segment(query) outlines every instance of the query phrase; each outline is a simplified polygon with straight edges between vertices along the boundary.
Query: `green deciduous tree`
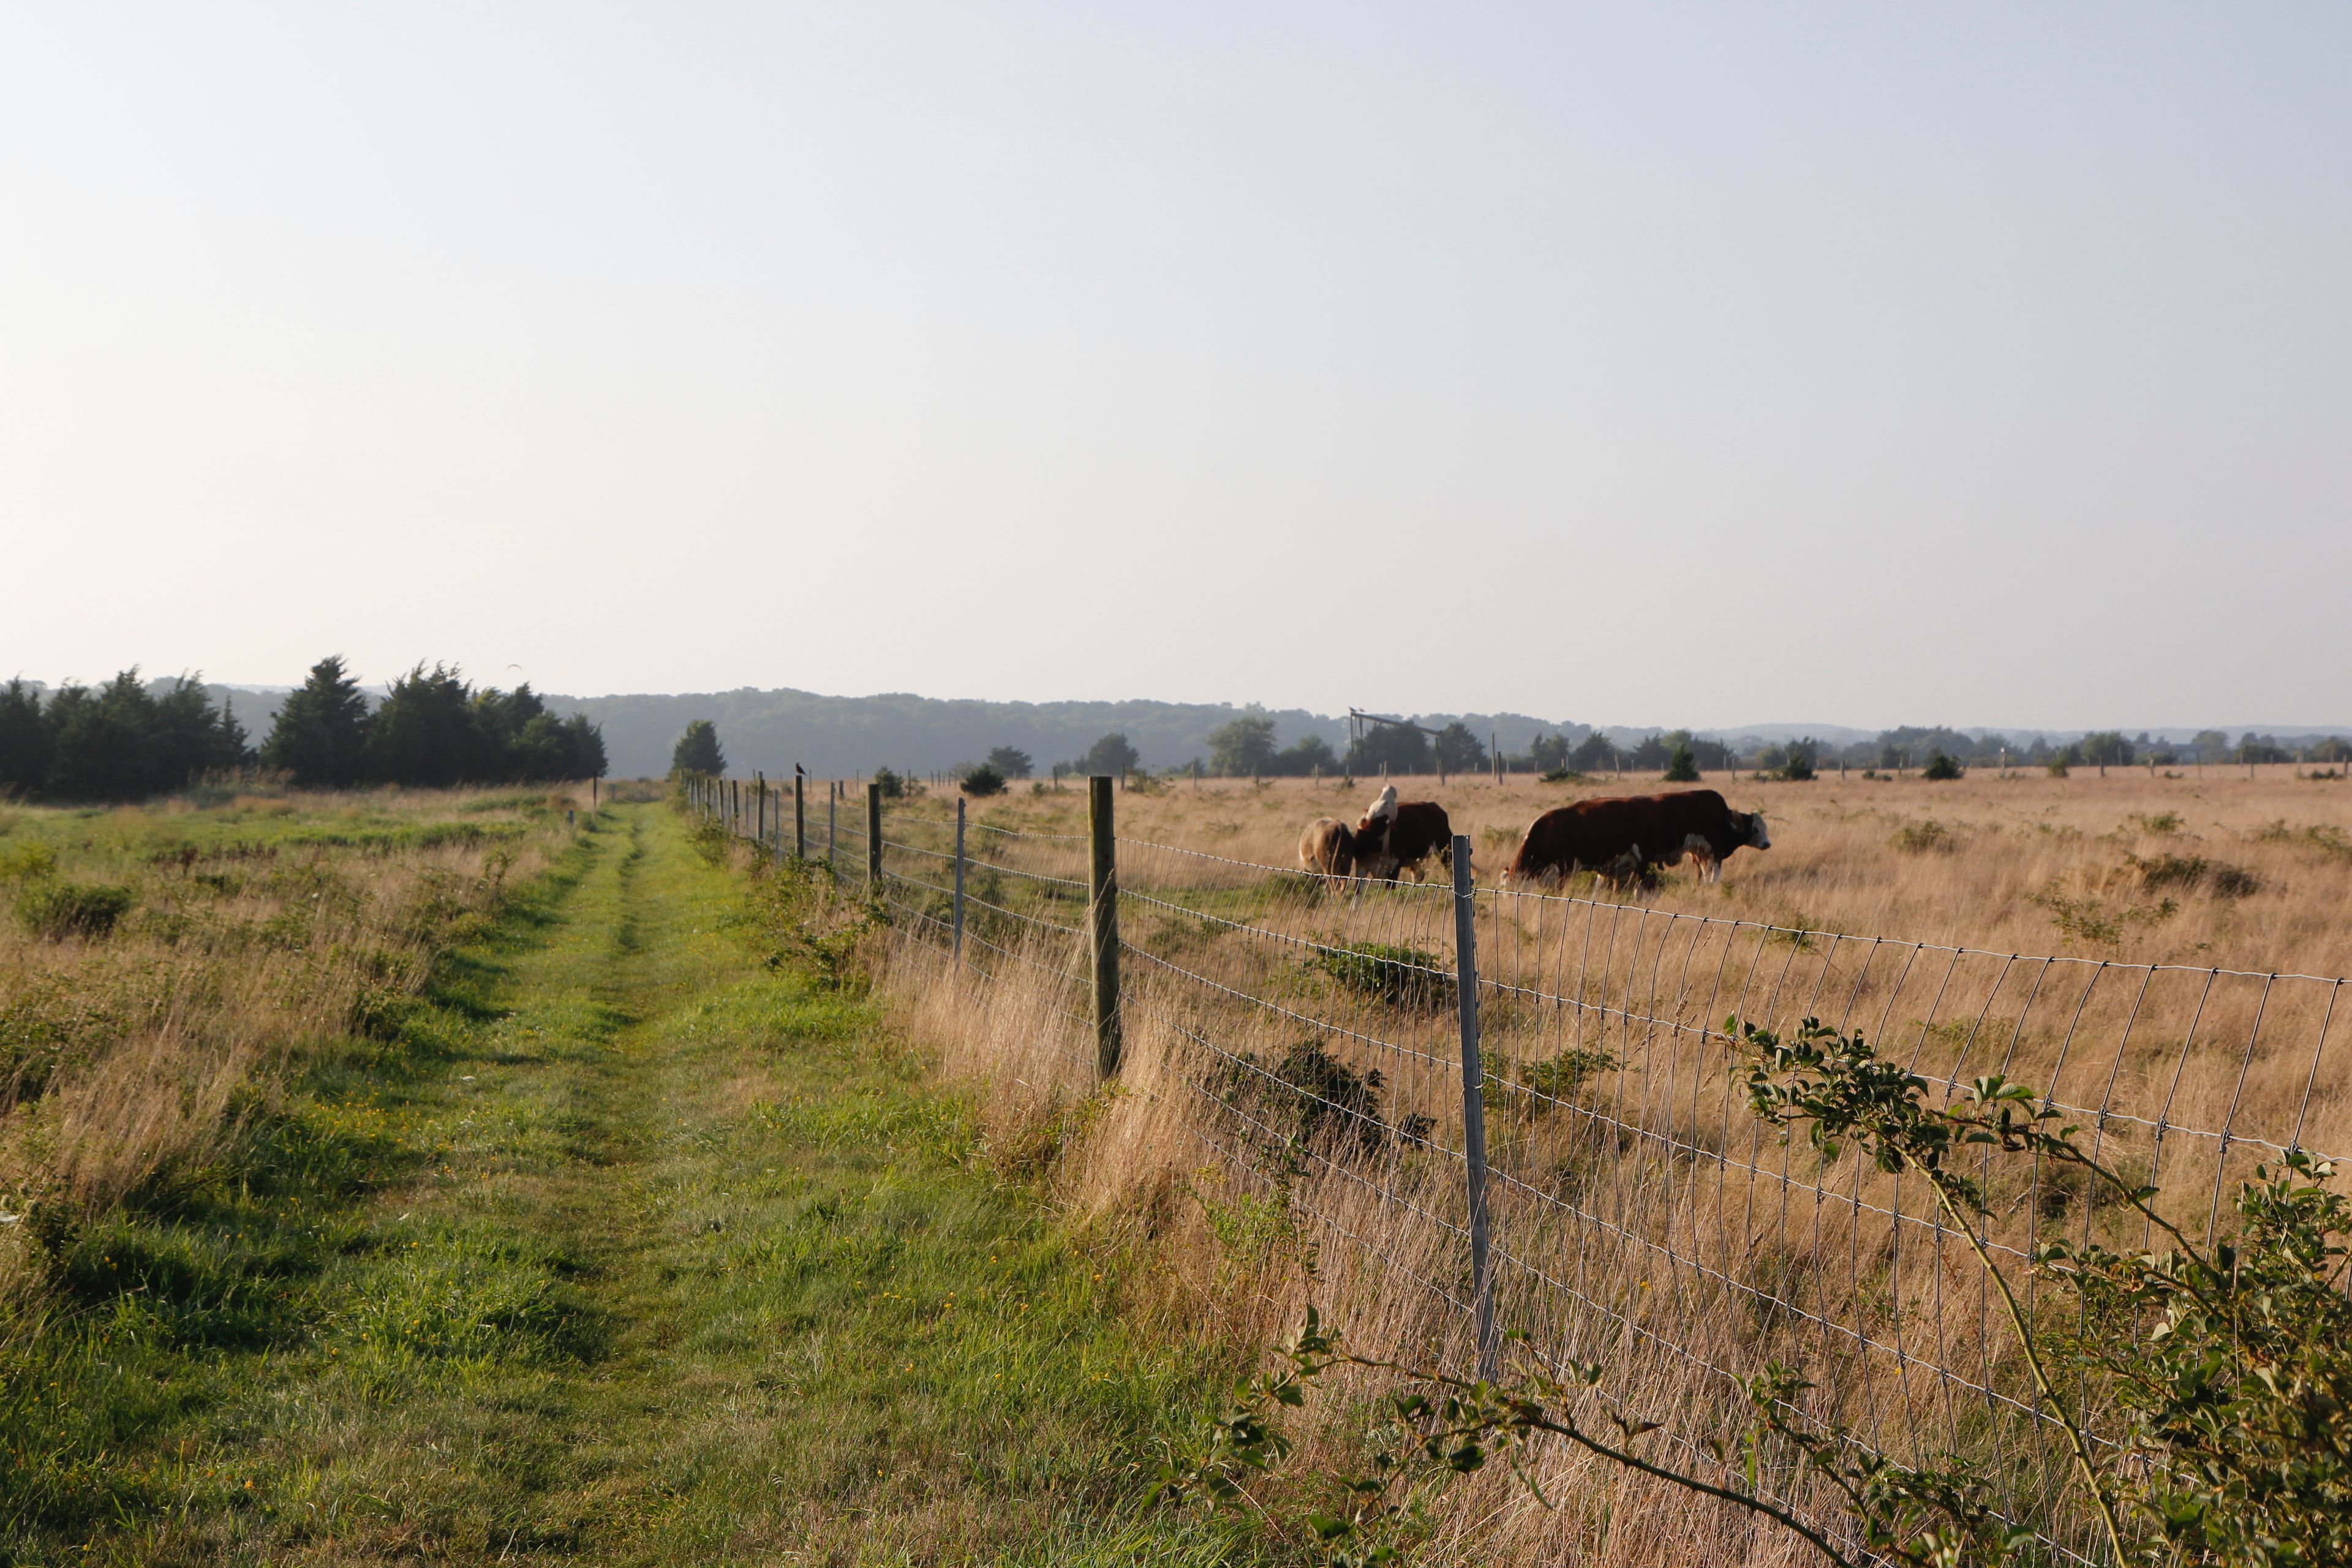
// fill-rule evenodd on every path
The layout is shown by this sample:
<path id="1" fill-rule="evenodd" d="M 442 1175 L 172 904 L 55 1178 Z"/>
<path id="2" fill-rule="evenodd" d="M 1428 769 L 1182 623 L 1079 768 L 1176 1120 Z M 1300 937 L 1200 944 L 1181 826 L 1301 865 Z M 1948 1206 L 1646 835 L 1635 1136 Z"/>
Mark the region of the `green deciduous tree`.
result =
<path id="1" fill-rule="evenodd" d="M 1084 760 L 1085 770 L 1091 774 L 1121 774 L 1135 767 L 1139 761 L 1139 753 L 1122 732 L 1112 732 L 1102 737 L 1090 748 Z"/>
<path id="2" fill-rule="evenodd" d="M 1478 772 L 1487 766 L 1488 753 L 1486 745 L 1462 721 L 1454 721 L 1444 726 L 1433 739 L 1433 751 L 1442 770 L 1450 773 Z"/>
<path id="3" fill-rule="evenodd" d="M 1217 773 L 1232 776 L 1255 776 L 1273 771 L 1276 755 L 1276 725 L 1271 718 L 1256 714 L 1244 714 L 1219 727 L 1209 735 L 1212 766 Z"/>

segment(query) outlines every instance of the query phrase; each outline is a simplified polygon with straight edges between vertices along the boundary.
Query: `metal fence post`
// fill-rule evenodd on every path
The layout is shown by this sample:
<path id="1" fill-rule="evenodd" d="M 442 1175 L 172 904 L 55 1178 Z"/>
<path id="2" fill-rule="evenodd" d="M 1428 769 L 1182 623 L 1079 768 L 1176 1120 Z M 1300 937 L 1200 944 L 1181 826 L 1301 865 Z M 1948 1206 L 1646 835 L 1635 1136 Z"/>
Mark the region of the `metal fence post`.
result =
<path id="1" fill-rule="evenodd" d="M 883 858 L 882 806 L 882 786 L 877 781 L 867 784 L 867 835 L 866 870 L 869 896 L 879 898 L 881 890 Z"/>
<path id="2" fill-rule="evenodd" d="M 952 955 L 960 963 L 965 916 L 964 890 L 966 858 L 966 801 L 959 795 L 957 803 L 953 874 Z"/>
<path id="3" fill-rule="evenodd" d="M 1477 1377 L 1492 1381 L 1499 1374 L 1489 1250 L 1488 1173 L 1483 1099 L 1483 1070 L 1480 1044 L 1475 950 L 1476 904 L 1470 838 L 1457 834 L 1452 842 L 1457 971 L 1457 989 L 1472 1272 Z"/>
<path id="4" fill-rule="evenodd" d="M 793 783 L 794 857 L 797 861 L 806 859 L 805 773 L 797 763 L 794 766 Z"/>
<path id="5" fill-rule="evenodd" d="M 1098 1077 L 1106 1080 L 1117 1073 L 1120 1061 L 1122 1043 L 1119 990 L 1119 942 L 1117 905 L 1118 897 L 1113 805 L 1114 779 L 1107 773 L 1089 777 L 1089 827 L 1091 859 L 1089 924 L 1092 949 L 1093 1011 L 1097 1039 Z"/>

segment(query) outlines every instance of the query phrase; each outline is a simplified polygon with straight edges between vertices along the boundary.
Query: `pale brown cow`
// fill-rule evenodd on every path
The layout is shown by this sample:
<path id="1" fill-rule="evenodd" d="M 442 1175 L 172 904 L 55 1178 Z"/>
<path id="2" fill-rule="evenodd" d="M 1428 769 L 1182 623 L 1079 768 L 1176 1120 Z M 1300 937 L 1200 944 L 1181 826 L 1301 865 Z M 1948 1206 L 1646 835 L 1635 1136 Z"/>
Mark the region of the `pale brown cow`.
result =
<path id="1" fill-rule="evenodd" d="M 1297 849 L 1300 867 L 1334 886 L 1354 875 L 1357 867 L 1358 836 L 1343 823 L 1327 816 L 1315 819 L 1303 830 Z"/>

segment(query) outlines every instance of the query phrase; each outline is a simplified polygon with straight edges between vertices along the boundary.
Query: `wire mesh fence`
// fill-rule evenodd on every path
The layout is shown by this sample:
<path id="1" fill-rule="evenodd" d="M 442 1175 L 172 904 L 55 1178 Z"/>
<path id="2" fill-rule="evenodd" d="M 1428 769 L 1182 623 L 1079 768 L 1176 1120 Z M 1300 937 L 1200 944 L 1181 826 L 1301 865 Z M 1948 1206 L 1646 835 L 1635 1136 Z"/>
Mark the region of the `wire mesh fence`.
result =
<path id="1" fill-rule="evenodd" d="M 1804 1365 L 1823 1415 L 1898 1458 L 1962 1455 L 2057 1561 L 2105 1561 L 2069 1499 L 2063 1447 L 1999 1323 L 1992 1285 L 1920 1181 L 1780 1140 L 1747 1111 L 1726 1020 L 1786 1033 L 1810 1018 L 1858 1036 L 1950 1096 L 1984 1073 L 2032 1083 L 2105 1163 L 2160 1189 L 2168 1219 L 2209 1239 L 2227 1226 L 2234 1186 L 2287 1148 L 2352 1148 L 2341 978 L 1997 952 L 1655 910 L 1632 897 L 1339 879 L 1140 839 L 1117 840 L 1117 942 L 1125 968 L 1113 999 L 1091 992 L 1089 839 L 991 827 L 914 805 L 886 812 L 870 894 L 908 938 L 951 950 L 979 976 L 1043 980 L 1056 1015 L 1076 1030 L 1108 1004 L 1171 1058 L 1155 1080 L 1183 1099 L 1192 1135 L 1247 1189 L 1279 1196 L 1336 1246 L 1436 1308 L 1433 1353 L 1466 1358 L 1482 1291 L 1522 1353 L 1559 1366 L 1570 1360 L 1639 1361 L 1687 1402 L 1661 1435 L 1689 1466 L 1718 1465 L 1705 1440 L 1739 1400 L 1740 1380 L 1773 1359 Z M 2021 1264 L 2037 1239 L 2145 1243 L 2144 1222 L 2067 1171 L 1982 1167 L 1995 1215 L 1979 1238 L 1997 1259 Z M 806 852 L 864 888 L 870 803 L 864 790 L 827 790 L 827 834 Z M 1492 1261 L 1473 1266 L 1472 1189 L 1484 1187 Z M 1460 985 L 1468 975 L 1479 1024 L 1474 1068 L 1465 1066 Z M 1757 1478 L 1789 1502 L 1809 1502 L 1793 1466 Z M 1475 970 L 1456 945 L 1463 915 L 1475 923 Z M 1486 1138 L 1483 1164 L 1470 1152 L 1474 1119 Z"/>

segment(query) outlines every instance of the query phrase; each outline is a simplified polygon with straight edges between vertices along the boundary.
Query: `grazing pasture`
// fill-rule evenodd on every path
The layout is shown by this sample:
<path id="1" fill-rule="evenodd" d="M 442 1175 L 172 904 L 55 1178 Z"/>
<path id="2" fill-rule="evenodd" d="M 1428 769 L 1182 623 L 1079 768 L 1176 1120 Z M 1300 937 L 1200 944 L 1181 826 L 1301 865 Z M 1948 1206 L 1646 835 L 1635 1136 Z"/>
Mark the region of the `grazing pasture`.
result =
<path id="1" fill-rule="evenodd" d="M 1534 1360 L 1608 1359 L 1612 1396 L 1666 1426 L 1657 1442 L 1686 1464 L 1739 1417 L 1732 1380 L 1774 1358 L 1803 1366 L 1820 1407 L 1892 1455 L 1958 1454 L 2063 1555 L 2088 1548 L 2090 1522 L 2064 1496 L 2064 1468 L 1969 1259 L 1916 1183 L 1776 1142 L 1740 1104 L 1721 1027 L 1727 1014 L 1784 1030 L 1812 1015 L 1853 1030 L 1938 1085 L 1999 1071 L 2048 1091 L 2116 1165 L 2162 1186 L 2167 1214 L 2196 1237 L 2228 1224 L 2224 1196 L 2287 1143 L 2352 1153 L 2352 1009 L 2337 1009 L 2336 977 L 2352 970 L 2352 787 L 2284 769 L 2151 778 L 2146 772 L 1793 783 L 1708 777 L 1734 808 L 1765 815 L 1772 847 L 1738 851 L 1717 886 L 1673 870 L 1646 890 L 1578 883 L 1549 898 L 1494 887 L 1527 821 L 1562 801 L 1658 784 L 1402 781 L 1402 798 L 1435 798 L 1473 841 L 1498 1312 Z M 1004 1138 L 1052 1141 L 1070 1202 L 1092 1213 L 1161 1213 L 1171 1183 L 1192 1201 L 1165 1234 L 1204 1313 L 1271 1341 L 1313 1300 L 1373 1352 L 1465 1354 L 1463 1123 L 1449 892 L 1411 883 L 1335 893 L 1294 868 L 1299 827 L 1318 816 L 1352 819 L 1378 784 L 1158 781 L 1117 796 L 1128 1046 L 1118 1097 L 1091 1101 L 1093 1047 L 1085 1026 L 1085 797 L 1046 789 L 977 805 L 967 971 L 940 962 L 939 802 L 890 807 L 886 889 L 900 935 L 885 989 L 982 1093 Z M 1570 1506 L 1549 1513 L 1490 1478 L 1458 1493 L 1438 1541 L 1479 1560 L 1612 1563 L 1780 1560 L 1746 1517 L 1559 1451 L 1546 1462 Z M 2129 1214 L 2039 1168 L 1994 1187 L 1996 1257 L 2060 1236 L 2128 1243 Z M 1803 1501 L 1804 1478 L 1782 1472 L 1768 1481 Z"/>

